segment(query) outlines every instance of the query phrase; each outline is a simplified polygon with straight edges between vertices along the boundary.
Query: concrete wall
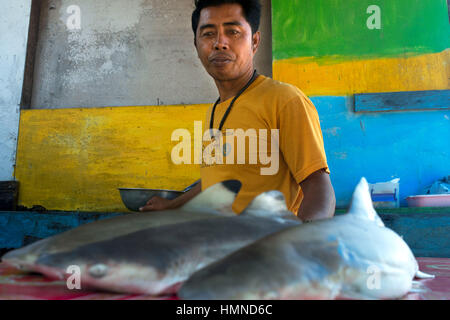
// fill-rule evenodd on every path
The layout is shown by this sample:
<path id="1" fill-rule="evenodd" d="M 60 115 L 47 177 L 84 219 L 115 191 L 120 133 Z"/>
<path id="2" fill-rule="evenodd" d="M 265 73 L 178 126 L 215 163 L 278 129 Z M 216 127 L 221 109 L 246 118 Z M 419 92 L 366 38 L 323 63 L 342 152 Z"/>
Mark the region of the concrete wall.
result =
<path id="1" fill-rule="evenodd" d="M 69 6 L 74 4 L 73 0 L 44 0 L 41 12 L 40 31 L 38 43 L 31 108 L 101 107 L 106 106 L 173 105 L 206 103 L 217 100 L 218 93 L 212 80 L 204 70 L 197 56 L 193 42 L 193 36 L 190 17 L 194 7 L 193 0 L 100 0 L 96 1 L 80 0 L 76 2 L 80 9 L 81 29 L 70 29 L 66 23 L 75 15 L 67 12 Z M 270 0 L 263 0 L 264 8 L 261 27 L 263 41 L 255 62 L 260 73 L 271 76 L 272 65 L 271 54 L 271 21 Z"/>
<path id="2" fill-rule="evenodd" d="M 13 1 L 5 0 L 0 0 L 0 6 L 2 10 L 0 17 L 0 123 L 0 180 L 13 180 L 13 176 L 16 153 L 17 138 L 19 126 L 20 104 L 21 101 L 27 43 L 29 21 L 31 6 L 31 0 L 17 0 Z"/>

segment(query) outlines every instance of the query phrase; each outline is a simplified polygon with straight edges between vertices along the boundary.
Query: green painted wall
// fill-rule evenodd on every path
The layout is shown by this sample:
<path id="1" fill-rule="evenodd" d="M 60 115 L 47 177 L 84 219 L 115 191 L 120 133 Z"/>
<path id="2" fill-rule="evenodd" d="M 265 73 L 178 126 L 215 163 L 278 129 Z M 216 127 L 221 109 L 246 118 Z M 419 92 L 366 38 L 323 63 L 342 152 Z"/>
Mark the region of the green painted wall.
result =
<path id="1" fill-rule="evenodd" d="M 364 59 L 382 57 L 391 57 L 441 52 L 450 46 L 450 28 L 446 0 L 272 0 L 273 20 L 273 48 L 275 60 L 299 57 L 313 57 L 334 56 L 339 60 L 344 60 Z M 371 5 L 378 5 L 381 10 L 381 29 L 370 30 L 367 26 L 367 21 L 372 14 L 367 14 L 367 8 Z"/>

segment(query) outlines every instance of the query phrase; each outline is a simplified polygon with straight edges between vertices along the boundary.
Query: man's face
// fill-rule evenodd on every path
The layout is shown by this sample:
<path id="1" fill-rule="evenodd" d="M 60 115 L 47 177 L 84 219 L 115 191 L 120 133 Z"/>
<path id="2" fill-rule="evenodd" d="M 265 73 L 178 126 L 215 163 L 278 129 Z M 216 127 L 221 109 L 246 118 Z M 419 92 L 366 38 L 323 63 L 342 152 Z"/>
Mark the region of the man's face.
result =
<path id="1" fill-rule="evenodd" d="M 257 50 L 260 39 L 259 31 L 252 36 L 252 32 L 251 27 L 244 17 L 244 13 L 242 7 L 238 4 L 225 4 L 215 7 L 209 7 L 202 9 L 196 34 L 196 47 L 198 55 L 207 72 L 216 80 L 223 81 L 235 80 L 253 70 L 253 57 Z"/>

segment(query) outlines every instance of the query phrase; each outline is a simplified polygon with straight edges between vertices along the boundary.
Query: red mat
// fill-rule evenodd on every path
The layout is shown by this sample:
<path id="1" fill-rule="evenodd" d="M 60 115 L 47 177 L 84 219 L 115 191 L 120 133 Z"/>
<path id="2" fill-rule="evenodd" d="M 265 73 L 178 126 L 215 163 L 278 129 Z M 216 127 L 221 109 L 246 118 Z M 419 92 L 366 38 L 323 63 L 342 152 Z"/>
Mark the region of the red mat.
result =
<path id="1" fill-rule="evenodd" d="M 143 295 L 118 294 L 103 292 L 96 292 L 84 290 L 69 290 L 66 285 L 66 281 L 58 281 L 50 280 L 38 274 L 28 274 L 0 263 L 0 300 L 173 300 L 177 297 L 169 296 L 159 297 Z"/>
<path id="2" fill-rule="evenodd" d="M 96 292 L 81 290 L 69 290 L 64 281 L 53 281 L 38 275 L 32 274 L 32 275 L 7 267 L 3 264 L 0 264 L 0 300 L 106 300 L 172 300 L 177 299 L 176 296 L 169 296 L 159 297 L 140 295 L 115 294 L 102 292 Z M 450 300 L 450 259 L 436 258 L 417 258 L 421 271 L 435 275 L 435 279 L 424 280 L 420 280 L 419 292 L 414 292 L 410 293 L 402 299 L 411 300 Z"/>

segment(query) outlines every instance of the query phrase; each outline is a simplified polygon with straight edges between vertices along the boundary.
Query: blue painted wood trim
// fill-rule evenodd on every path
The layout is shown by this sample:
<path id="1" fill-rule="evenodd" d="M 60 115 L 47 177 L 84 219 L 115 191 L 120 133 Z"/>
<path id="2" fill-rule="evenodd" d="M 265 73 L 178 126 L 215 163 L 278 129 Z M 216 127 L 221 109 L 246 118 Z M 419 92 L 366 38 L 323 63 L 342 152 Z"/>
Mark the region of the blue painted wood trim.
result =
<path id="1" fill-rule="evenodd" d="M 40 239 L 43 239 L 57 234 L 77 227 L 83 224 L 124 214 L 125 213 L 100 213 L 48 212 L 41 213 L 37 212 L 12 212 L 0 211 L 0 249 L 8 249 L 19 248 Z"/>
<path id="2" fill-rule="evenodd" d="M 435 110 L 450 109 L 450 90 L 436 90 L 434 91 L 395 92 L 389 93 L 378 93 L 356 94 L 355 97 L 355 112 L 376 112 L 397 111 L 420 110 Z"/>
<path id="3" fill-rule="evenodd" d="M 450 208 L 401 208 L 397 209 L 377 209 L 379 214 L 385 225 L 400 234 L 408 244 L 416 257 L 427 257 L 450 258 Z M 40 239 L 46 238 L 90 222 L 126 214 L 124 213 L 47 212 L 43 213 L 33 212 L 0 212 L 0 250 L 19 248 Z M 336 215 L 344 214 L 346 210 L 337 210 Z"/>

